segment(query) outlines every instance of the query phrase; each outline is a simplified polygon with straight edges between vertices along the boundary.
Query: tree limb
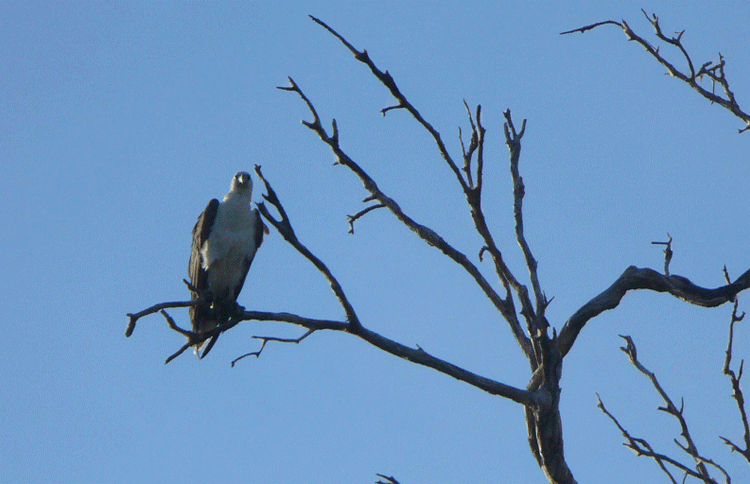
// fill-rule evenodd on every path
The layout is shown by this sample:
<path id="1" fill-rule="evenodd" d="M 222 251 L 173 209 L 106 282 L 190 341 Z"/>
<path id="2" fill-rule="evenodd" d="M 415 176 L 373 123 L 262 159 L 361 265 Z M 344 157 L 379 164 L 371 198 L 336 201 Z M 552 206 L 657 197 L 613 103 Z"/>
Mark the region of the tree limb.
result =
<path id="1" fill-rule="evenodd" d="M 392 96 L 398 101 L 397 105 L 381 110 L 382 114 L 385 115 L 387 111 L 394 109 L 405 109 L 428 131 L 433 138 L 443 158 L 455 175 L 465 192 L 468 186 L 461 173 L 457 165 L 447 150 L 439 132 L 429 123 L 425 120 L 419 112 L 406 98 L 401 92 L 397 86 L 394 80 L 387 70 L 384 72 L 379 69 L 370 58 L 366 50 L 359 51 L 341 35 L 321 20 L 311 15 L 310 18 L 316 23 L 320 25 L 342 42 L 354 55 L 355 59 L 367 65 L 375 76 L 382 84 L 388 88 Z"/>
<path id="2" fill-rule="evenodd" d="M 336 297 L 342 306 L 346 314 L 347 320 L 354 330 L 360 325 L 359 319 L 353 307 L 344 293 L 343 289 L 326 265 L 303 245 L 297 238 L 295 234 L 285 210 L 272 187 L 263 176 L 260 165 L 255 165 L 255 171 L 260 180 L 264 182 L 267 193 L 263 195 L 264 199 L 273 205 L 279 213 L 282 218 L 277 220 L 268 210 L 263 202 L 259 203 L 258 206 L 261 214 L 277 229 L 284 239 L 313 264 L 324 276 L 328 281 Z"/>
<path id="3" fill-rule="evenodd" d="M 281 215 L 281 221 L 272 216 L 264 204 L 259 204 L 260 211 L 293 247 L 312 263 L 328 280 L 341 305 L 345 307 L 349 319 L 348 324 L 342 323 L 320 325 L 318 321 L 287 314 L 280 321 L 296 324 L 312 330 L 324 329 L 346 331 L 391 354 L 415 363 L 429 367 L 490 393 L 504 397 L 528 406 L 538 406 L 548 404 L 547 399 L 543 393 L 524 390 L 500 383 L 475 374 L 431 355 L 419 347 L 415 349 L 396 342 L 367 329 L 358 320 L 355 326 L 345 305 L 351 307 L 336 279 L 324 264 L 305 247 L 295 235 L 281 203 L 271 185 L 261 173 L 260 167 L 256 165 L 256 173 L 264 183 L 268 193 L 263 196 L 270 203 L 275 206 Z M 246 312 L 243 319 L 255 319 L 252 313 Z M 352 308 L 352 315 L 357 317 Z"/>
<path id="4" fill-rule="evenodd" d="M 723 373 L 729 377 L 732 386 L 733 396 L 737 404 L 744 432 L 743 436 L 745 448 L 743 449 L 729 439 L 724 437 L 720 437 L 732 450 L 739 453 L 750 463 L 750 426 L 745 405 L 745 399 L 741 387 L 741 379 L 743 375 L 744 359 L 740 364 L 737 374 L 731 367 L 734 332 L 734 325 L 744 319 L 745 313 L 739 314 L 738 311 L 739 300 L 735 300 L 729 327 L 729 337 L 723 369 Z M 726 279 L 729 283 L 729 276 L 725 266 L 724 270 Z"/>
<path id="5" fill-rule="evenodd" d="M 659 292 L 667 292 L 680 299 L 692 304 L 704 307 L 715 307 L 725 303 L 734 301 L 738 293 L 750 287 L 750 269 L 744 273 L 732 283 L 712 289 L 705 288 L 696 285 L 686 278 L 678 275 L 665 275 L 648 268 L 640 268 L 631 265 L 623 273 L 610 287 L 584 305 L 570 317 L 560 332 L 559 341 L 561 353 L 565 356 L 571 349 L 578 335 L 588 321 L 605 311 L 617 307 L 622 299 L 628 291 L 642 289 L 651 290 Z"/>
<path id="6" fill-rule="evenodd" d="M 583 33 L 603 25 L 616 25 L 624 31 L 628 39 L 639 44 L 653 57 L 666 68 L 670 76 L 677 78 L 686 83 L 703 97 L 725 108 L 745 123 L 745 127 L 738 130 L 740 134 L 750 129 L 750 114 L 744 112 L 737 102 L 734 94 L 724 73 L 725 63 L 723 56 L 719 53 L 719 62 L 715 65 L 712 60 L 705 63 L 696 71 L 693 61 L 681 41 L 684 30 L 673 37 L 669 37 L 664 34 L 659 23 L 659 19 L 654 13 L 650 16 L 642 9 L 643 14 L 652 26 L 658 39 L 678 49 L 687 64 L 688 72 L 682 72 L 664 57 L 659 50 L 634 32 L 629 26 L 625 20 L 619 22 L 611 20 L 600 22 L 564 32 L 560 35 L 570 34 L 577 32 Z M 704 76 L 710 79 L 713 85 L 719 84 L 724 92 L 724 97 L 701 86 L 699 82 Z"/>
<path id="7" fill-rule="evenodd" d="M 471 208 L 472 217 L 479 233 L 485 241 L 487 249 L 493 258 L 498 276 L 508 292 L 509 283 L 518 294 L 522 307 L 522 314 L 530 320 L 534 320 L 534 310 L 528 298 L 528 291 L 515 277 L 503 260 L 501 252 L 497 247 L 486 224 L 481 207 L 484 129 L 481 124 L 481 107 L 477 106 L 476 127 L 472 121 L 473 134 L 477 136 L 477 184 L 472 186 L 470 172 L 464 177 L 445 146 L 440 134 L 408 100 L 398 87 L 390 74 L 379 69 L 371 59 L 366 50 L 359 51 L 341 35 L 320 19 L 310 16 L 313 21 L 320 25 L 344 44 L 357 60 L 367 65 L 375 76 L 389 91 L 397 101 L 398 105 L 382 110 L 383 114 L 392 109 L 405 109 L 428 131 L 433 138 L 442 157 L 453 172 L 462 189 Z M 516 312 L 509 294 L 503 300 L 490 294 L 481 282 L 477 280 L 485 293 L 492 301 L 510 325 L 518 343 L 528 358 L 533 361 L 530 343 L 517 320 Z M 347 160 L 340 157 L 338 152 L 326 139 L 320 131 L 322 127 L 315 113 L 315 120 L 311 123 L 304 123 L 307 127 L 316 131 L 323 141 L 331 146 L 339 162 L 348 166 L 360 175 L 356 170 L 347 164 Z M 470 165 L 470 161 L 466 159 L 474 150 L 464 151 L 464 171 Z M 476 280 L 476 273 L 459 261 Z M 338 138 L 335 132 L 332 140 L 338 145 Z M 520 144 L 520 139 L 523 135 L 523 129 L 516 141 Z M 407 222 L 394 212 L 400 220 L 409 226 Z M 297 88 L 298 92 L 311 107 L 308 101 Z M 293 82 L 292 87 L 283 89 L 295 91 Z M 382 203 L 388 204 L 378 199 Z"/>
<path id="8" fill-rule="evenodd" d="M 196 299 L 197 300 L 173 302 L 165 302 L 156 304 L 137 313 L 128 313 L 129 323 L 126 329 L 126 337 L 130 337 L 132 334 L 135 328 L 137 320 L 143 317 L 168 308 L 185 307 L 193 306 L 200 301 Z"/>
<path id="9" fill-rule="evenodd" d="M 330 136 L 323 127 L 312 103 L 292 78 L 288 78 L 291 86 L 279 88 L 287 91 L 294 92 L 304 100 L 313 115 L 313 122 L 303 121 L 304 125 L 317 134 L 320 139 L 330 148 L 336 157 L 337 163 L 348 168 L 357 175 L 370 195 L 366 200 L 376 200 L 391 212 L 398 220 L 415 233 L 429 245 L 435 247 L 467 271 L 479 286 L 485 294 L 508 322 L 515 337 L 525 354 L 531 354 L 530 342 L 524 333 L 517 319 L 511 299 L 503 299 L 481 273 L 477 267 L 461 252 L 456 249 L 432 229 L 415 221 L 402 210 L 396 201 L 382 192 L 375 181 L 340 147 L 338 137 L 338 129 L 334 120 L 332 124 L 334 132 Z M 265 215 L 261 206 L 261 213 Z"/>
<path id="10" fill-rule="evenodd" d="M 671 246 L 673 240 L 671 236 L 667 234 L 669 240 L 665 242 L 653 241 L 650 243 L 653 245 L 664 245 L 665 247 L 664 252 L 665 256 L 664 273 L 665 275 L 669 276 L 669 266 L 674 253 Z"/>
<path id="11" fill-rule="evenodd" d="M 626 445 L 634 451 L 636 455 L 649 457 L 655 460 L 663 471 L 668 474 L 672 482 L 676 482 L 664 465 L 665 462 L 678 468 L 687 476 L 693 477 L 707 484 L 716 484 L 716 480 L 709 473 L 707 465 L 714 467 L 722 473 L 725 477 L 727 484 L 732 481 L 724 468 L 712 460 L 705 457 L 700 454 L 689 430 L 687 422 L 684 417 L 682 405 L 679 410 L 660 384 L 654 373 L 650 371 L 638 360 L 636 347 L 631 337 L 620 335 L 626 342 L 626 346 L 621 348 L 628 356 L 632 364 L 642 373 L 647 376 L 665 403 L 659 410 L 672 415 L 679 423 L 684 444 L 675 438 L 674 443 L 695 460 L 695 467 L 691 468 L 664 454 L 654 452 L 646 440 L 633 438 L 620 424 L 611 413 L 607 411 L 600 399 L 598 407 L 614 422 L 628 441 Z"/>
<path id="12" fill-rule="evenodd" d="M 525 194 L 525 188 L 519 169 L 521 145 L 520 141 L 525 132 L 526 120 L 523 120 L 521 130 L 517 132 L 512 120 L 509 108 L 504 113 L 505 120 L 504 129 L 506 143 L 510 152 L 510 168 L 513 185 L 514 203 L 514 212 L 516 239 L 526 261 L 529 274 L 536 300 L 535 312 L 525 306 L 531 306 L 530 300 L 524 303 L 524 307 L 529 314 L 528 318 L 530 322 L 529 329 L 531 334 L 535 334 L 540 330 L 546 329 L 549 325 L 544 317 L 547 302 L 539 282 L 537 268 L 538 264 L 531 251 L 530 247 L 525 238 L 522 207 Z M 524 295 L 528 292 L 524 289 Z"/>

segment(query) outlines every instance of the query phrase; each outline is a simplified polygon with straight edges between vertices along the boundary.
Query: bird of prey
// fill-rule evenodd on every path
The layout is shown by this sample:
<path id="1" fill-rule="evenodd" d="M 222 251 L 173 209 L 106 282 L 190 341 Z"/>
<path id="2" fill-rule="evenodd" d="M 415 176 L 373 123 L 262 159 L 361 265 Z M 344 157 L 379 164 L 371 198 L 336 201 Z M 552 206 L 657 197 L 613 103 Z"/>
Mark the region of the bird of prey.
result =
<path id="1" fill-rule="evenodd" d="M 192 233 L 192 248 L 188 269 L 191 285 L 191 300 L 200 299 L 196 305 L 189 307 L 193 333 L 205 333 L 228 321 L 239 307 L 236 301 L 241 291 L 249 269 L 256 253 L 261 244 L 265 227 L 257 209 L 252 208 L 252 179 L 248 172 L 238 172 L 233 177 L 230 190 L 220 203 L 217 199 L 212 199 L 198 219 Z M 206 357 L 218 337 L 217 333 L 209 342 L 200 358 Z M 195 346 L 195 351 L 198 356 L 202 343 Z"/>

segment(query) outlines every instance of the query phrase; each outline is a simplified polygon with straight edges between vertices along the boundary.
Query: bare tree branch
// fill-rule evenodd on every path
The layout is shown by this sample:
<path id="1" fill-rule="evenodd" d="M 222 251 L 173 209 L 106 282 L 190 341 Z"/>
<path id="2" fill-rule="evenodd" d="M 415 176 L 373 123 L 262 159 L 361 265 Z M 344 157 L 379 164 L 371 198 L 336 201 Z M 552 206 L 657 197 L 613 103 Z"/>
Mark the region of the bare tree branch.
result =
<path id="1" fill-rule="evenodd" d="M 750 463 L 750 428 L 745 403 L 744 395 L 741 388 L 741 379 L 743 375 L 744 359 L 740 364 L 737 374 L 731 367 L 731 363 L 733 350 L 734 325 L 744 319 L 745 312 L 738 314 L 738 309 L 739 301 L 736 299 L 734 305 L 729 327 L 729 336 L 725 360 L 723 368 L 723 373 L 729 377 L 733 391 L 733 397 L 737 404 L 744 432 L 743 436 L 745 448 L 743 449 L 729 439 L 724 437 L 720 437 L 732 450 L 739 453 Z M 724 267 L 725 278 L 729 282 L 729 275 L 726 267 Z"/>
<path id="2" fill-rule="evenodd" d="M 486 131 L 481 124 L 481 104 L 476 107 L 476 124 L 474 121 L 471 110 L 464 99 L 464 105 L 468 114 L 468 118 L 471 128 L 471 136 L 468 151 L 465 147 L 461 130 L 459 126 L 459 139 L 461 144 L 464 161 L 464 165 L 462 169 L 466 177 L 468 187 L 473 188 L 477 188 L 481 193 L 481 189 L 483 170 L 483 156 L 484 136 Z M 474 154 L 478 149 L 477 160 L 477 182 L 475 186 L 471 165 L 474 158 Z"/>
<path id="3" fill-rule="evenodd" d="M 537 262 L 533 255 L 524 235 L 524 229 L 522 207 L 525 194 L 525 188 L 519 169 L 521 146 L 520 142 L 525 132 L 526 120 L 523 120 L 521 130 L 517 132 L 512 120 L 509 108 L 504 113 L 505 120 L 504 129 L 506 143 L 510 152 L 510 170 L 513 183 L 515 228 L 517 241 L 524 255 L 536 300 L 536 312 L 529 315 L 530 325 L 530 333 L 534 334 L 540 330 L 546 329 L 549 325 L 544 316 L 547 303 L 538 279 Z M 525 307 L 531 303 L 527 302 L 523 309 L 529 310 Z"/>
<path id="4" fill-rule="evenodd" d="M 679 462 L 663 454 L 655 452 L 648 442 L 644 439 L 633 437 L 606 408 L 603 403 L 600 396 L 597 393 L 598 403 L 597 407 L 614 422 L 622 434 L 628 442 L 624 445 L 632 450 L 638 456 L 645 456 L 654 459 L 662 470 L 670 479 L 673 484 L 677 484 L 677 482 L 664 464 L 666 462 L 680 469 L 684 472 L 690 472 L 690 469 Z"/>
<path id="5" fill-rule="evenodd" d="M 265 347 L 266 343 L 270 341 L 299 344 L 303 340 L 313 333 L 316 329 L 308 329 L 308 331 L 298 338 L 283 338 L 268 336 L 253 336 L 253 338 L 263 340 L 260 349 L 254 352 L 247 353 L 236 358 L 230 363 L 233 368 L 238 361 L 249 356 L 254 356 L 258 358 Z"/>
<path id="6" fill-rule="evenodd" d="M 126 329 L 126 337 L 130 337 L 132 334 L 135 328 L 137 320 L 143 317 L 168 308 L 185 307 L 193 306 L 200 301 L 196 299 L 197 300 L 173 302 L 165 302 L 157 304 L 136 313 L 128 313 L 129 323 Z"/>
<path id="7" fill-rule="evenodd" d="M 312 103 L 293 80 L 289 78 L 290 86 L 281 89 L 297 93 L 306 103 L 310 108 L 314 118 L 312 122 L 303 121 L 304 125 L 316 133 L 323 142 L 328 145 L 336 157 L 337 163 L 348 168 L 356 174 L 362 182 L 364 187 L 370 194 L 369 200 L 376 200 L 394 214 L 398 220 L 415 233 L 429 245 L 437 248 L 469 273 L 485 294 L 508 322 L 515 337 L 521 347 L 527 355 L 531 353 L 530 342 L 524 333 L 517 319 L 511 299 L 503 299 L 494 289 L 477 268 L 464 254 L 453 247 L 432 229 L 420 224 L 404 213 L 396 201 L 381 191 L 375 181 L 352 159 L 343 150 L 339 144 L 336 124 L 333 120 L 334 133 L 330 136 L 323 127 Z"/>
<path id="8" fill-rule="evenodd" d="M 299 342 L 314 331 L 327 330 L 347 332 L 355 335 L 379 349 L 398 357 L 435 370 L 476 387 L 488 393 L 504 397 L 526 406 L 545 406 L 549 404 L 547 395 L 543 392 L 532 392 L 513 387 L 476 374 L 429 354 L 421 347 L 412 348 L 396 342 L 361 326 L 356 329 L 348 322 L 310 318 L 284 312 L 243 311 L 241 315 L 234 316 L 225 324 L 217 327 L 210 331 L 199 334 L 180 328 L 169 315 L 162 311 L 170 327 L 187 338 L 188 342 L 166 360 L 166 364 L 189 348 L 216 335 L 227 331 L 241 322 L 255 320 L 289 323 L 308 329 L 307 333 L 297 341 L 265 336 L 255 338 L 268 341 Z M 187 306 L 183 301 L 174 303 L 164 303 L 154 306 L 171 307 L 183 307 Z M 249 352 L 236 360 L 252 355 L 259 356 Z"/>
<path id="9" fill-rule="evenodd" d="M 578 335 L 588 321 L 605 311 L 617 307 L 627 292 L 631 290 L 645 289 L 660 292 L 667 292 L 678 298 L 695 305 L 706 307 L 715 307 L 725 303 L 734 301 L 738 293 L 750 287 L 750 269 L 744 273 L 732 283 L 712 289 L 705 288 L 695 285 L 688 279 L 682 276 L 661 274 L 651 269 L 630 266 L 623 273 L 610 287 L 581 307 L 565 324 L 560 332 L 559 341 L 561 353 L 565 356 L 571 349 Z"/>
<path id="10" fill-rule="evenodd" d="M 657 392 L 658 392 L 666 404 L 666 407 L 659 407 L 659 410 L 663 411 L 675 417 L 679 422 L 681 429 L 681 434 L 685 441 L 684 445 L 675 439 L 675 443 L 679 446 L 696 461 L 696 469 L 697 473 L 693 474 L 691 470 L 689 474 L 708 482 L 715 482 L 710 476 L 704 463 L 711 461 L 700 456 L 694 441 L 691 435 L 686 421 L 683 415 L 683 406 L 678 410 L 671 399 L 666 392 L 661 386 L 654 373 L 641 364 L 637 357 L 637 350 L 631 336 L 621 336 L 626 342 L 626 346 L 620 349 L 627 354 L 631 362 L 638 370 L 649 378 Z"/>
<path id="11" fill-rule="evenodd" d="M 716 484 L 716 480 L 709 473 L 707 465 L 714 467 L 724 475 L 727 484 L 731 482 L 729 475 L 723 467 L 713 461 L 701 455 L 689 430 L 687 422 L 684 418 L 682 404 L 679 410 L 660 384 L 654 373 L 650 371 L 638 360 L 636 347 L 631 337 L 620 335 L 626 342 L 626 346 L 621 348 L 628 356 L 632 364 L 642 373 L 647 376 L 665 403 L 659 410 L 673 416 L 679 423 L 684 444 L 675 438 L 674 443 L 695 461 L 694 469 L 662 453 L 655 452 L 645 439 L 633 438 L 604 406 L 600 397 L 598 406 L 617 426 L 628 442 L 626 446 L 630 448 L 639 456 L 645 456 L 654 459 L 660 467 L 670 478 L 672 482 L 676 482 L 674 478 L 664 465 L 666 463 L 676 467 L 684 473 L 686 477 L 693 477 L 707 484 Z"/>
<path id="12" fill-rule="evenodd" d="M 322 21 L 311 16 L 312 20 L 319 24 L 343 43 L 354 55 L 357 60 L 367 65 L 378 80 L 389 89 L 392 96 L 398 101 L 397 105 L 383 110 L 383 114 L 391 109 L 405 109 L 431 134 L 442 157 L 454 173 L 462 189 L 471 208 L 471 213 L 478 231 L 485 241 L 487 249 L 493 258 L 498 276 L 508 292 L 509 283 L 518 295 L 522 305 L 522 314 L 530 320 L 534 320 L 534 310 L 528 298 L 528 291 L 515 277 L 505 263 L 486 223 L 481 207 L 481 183 L 483 164 L 483 151 L 484 129 L 481 125 L 481 107 L 477 108 L 478 155 L 477 172 L 477 185 L 472 187 L 469 181 L 471 177 L 467 175 L 466 179 L 461 175 L 461 171 L 447 150 L 439 133 L 406 98 L 397 86 L 390 74 L 379 69 L 370 58 L 366 50 L 359 51 L 341 35 Z M 530 345 L 518 322 L 513 302 L 509 295 L 503 300 L 490 295 L 484 286 L 482 288 L 509 323 L 516 339 L 526 355 L 531 359 L 531 350 Z M 321 139 L 331 146 L 339 162 L 349 166 L 339 155 L 333 145 L 327 141 L 318 129 L 314 129 L 315 121 L 305 125 L 317 132 Z M 516 139 L 520 148 L 520 139 L 523 135 L 523 129 Z M 476 277 L 472 270 L 464 266 L 466 270 Z M 332 137 L 338 146 L 337 135 Z M 310 101 L 303 97 L 310 107 Z M 293 86 L 285 90 L 295 90 Z"/>
<path id="13" fill-rule="evenodd" d="M 386 208 L 385 204 L 380 203 L 379 204 L 373 205 L 366 208 L 354 215 L 349 215 L 347 216 L 350 227 L 349 233 L 352 234 L 354 233 L 354 222 L 361 217 L 365 215 L 371 211 L 381 208 Z"/>
<path id="14" fill-rule="evenodd" d="M 665 255 L 664 274 L 668 276 L 669 274 L 669 267 L 671 260 L 673 256 L 673 251 L 671 247 L 672 239 L 671 235 L 667 234 L 669 240 L 666 242 L 660 242 L 656 241 L 650 242 L 654 245 L 664 245 L 666 246 L 664 250 Z"/>
<path id="15" fill-rule="evenodd" d="M 687 64 L 687 72 L 682 72 L 663 56 L 661 54 L 658 47 L 654 47 L 631 29 L 625 20 L 618 22 L 611 20 L 600 22 L 564 32 L 560 35 L 578 32 L 582 33 L 603 25 L 616 25 L 624 31 L 628 39 L 639 44 L 653 57 L 666 68 L 670 76 L 677 78 L 686 83 L 703 97 L 714 103 L 718 104 L 729 111 L 745 123 L 745 127 L 738 130 L 741 133 L 750 129 L 750 114 L 746 113 L 739 105 L 725 75 L 725 60 L 720 53 L 717 65 L 712 61 L 704 62 L 697 71 L 693 61 L 681 41 L 684 30 L 671 37 L 665 35 L 659 23 L 659 19 L 654 13 L 650 16 L 642 10 L 643 14 L 652 26 L 658 39 L 677 49 Z M 699 81 L 705 77 L 712 81 L 712 89 L 708 90 L 701 85 Z M 713 88 L 716 84 L 720 85 L 724 93 L 724 97 L 715 93 Z"/>
<path id="16" fill-rule="evenodd" d="M 419 112 L 411 104 L 400 91 L 391 75 L 386 71 L 384 72 L 379 69 L 370 58 L 366 50 L 360 52 L 356 48 L 337 32 L 324 22 L 313 16 L 309 16 L 313 21 L 320 25 L 337 38 L 354 54 L 355 59 L 367 65 L 379 81 L 388 88 L 391 94 L 399 103 L 395 106 L 386 108 L 381 111 L 384 116 L 387 111 L 394 109 L 405 109 L 428 131 L 433 138 L 443 158 L 455 175 L 465 192 L 468 187 L 467 183 L 462 176 L 460 170 L 447 150 L 439 132 L 429 123 L 425 120 Z"/>
<path id="17" fill-rule="evenodd" d="M 393 341 L 365 328 L 357 319 L 358 324 L 354 325 L 349 315 L 349 324 L 344 325 L 338 324 L 321 327 L 317 321 L 299 317 L 290 318 L 286 317 L 283 321 L 299 325 L 314 330 L 325 329 L 345 331 L 355 335 L 386 352 L 418 364 L 429 367 L 477 387 L 489 393 L 499 395 L 529 406 L 542 406 L 548 403 L 546 394 L 541 392 L 531 392 L 506 385 L 475 374 L 431 355 L 419 347 L 414 349 Z M 263 204 L 259 204 L 261 213 L 282 235 L 294 248 L 315 265 L 318 270 L 324 274 L 342 305 L 351 307 L 336 279 L 322 262 L 307 249 L 296 237 L 282 205 L 271 185 L 261 173 L 260 167 L 256 165 L 256 173 L 266 186 L 267 194 L 263 197 L 281 213 L 281 221 L 274 218 Z M 245 312 L 245 319 L 255 319 L 251 313 Z"/>
<path id="18" fill-rule="evenodd" d="M 392 476 L 388 476 L 381 474 L 376 474 L 376 475 L 381 478 L 386 480 L 384 481 L 379 480 L 374 484 L 400 484 L 398 480 L 397 480 Z"/>
<path id="19" fill-rule="evenodd" d="M 328 281 L 336 297 L 344 309 L 348 322 L 354 330 L 358 328 L 361 324 L 357 315 L 353 307 L 346 296 L 341 286 L 326 265 L 303 245 L 300 243 L 295 234 L 285 210 L 272 187 L 263 176 L 260 165 L 255 165 L 255 171 L 258 176 L 265 184 L 266 192 L 263 196 L 265 200 L 272 204 L 277 210 L 281 217 L 280 221 L 274 218 L 262 202 L 258 206 L 261 214 L 277 229 L 284 239 L 313 264 L 325 277 Z"/>

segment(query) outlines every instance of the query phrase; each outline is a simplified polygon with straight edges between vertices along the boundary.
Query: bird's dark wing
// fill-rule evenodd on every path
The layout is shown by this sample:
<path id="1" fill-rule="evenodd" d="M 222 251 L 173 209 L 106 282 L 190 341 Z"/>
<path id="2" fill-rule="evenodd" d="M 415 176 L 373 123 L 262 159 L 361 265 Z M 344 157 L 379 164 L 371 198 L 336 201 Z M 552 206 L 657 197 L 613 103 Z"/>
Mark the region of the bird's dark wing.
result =
<path id="1" fill-rule="evenodd" d="M 192 244 L 188 270 L 191 285 L 199 292 L 195 292 L 191 291 L 191 299 L 197 299 L 207 291 L 208 273 L 203 267 L 203 258 L 201 253 L 201 249 L 209 236 L 215 219 L 219 204 L 218 199 L 212 199 L 199 217 L 194 227 L 192 234 Z M 193 330 L 198 333 L 205 326 L 204 321 L 211 311 L 210 301 L 202 304 L 191 306 L 189 310 L 189 314 Z"/>
<path id="2" fill-rule="evenodd" d="M 192 246 L 188 270 L 190 281 L 194 288 L 200 291 L 205 291 L 207 283 L 207 272 L 203 267 L 203 260 L 201 250 L 205 242 L 208 238 L 215 220 L 219 204 L 218 199 L 212 199 L 198 218 L 192 232 Z M 197 298 L 199 294 L 193 293 L 193 298 Z"/>
<path id="3" fill-rule="evenodd" d="M 262 243 L 264 230 L 267 230 L 262 221 L 259 211 L 256 208 L 253 212 L 253 219 L 252 223 L 254 227 L 254 249 L 251 253 L 247 254 L 243 264 L 242 275 L 236 288 L 235 287 L 234 296 L 235 300 L 237 299 L 244 285 L 247 274 L 256 254 L 258 249 Z"/>

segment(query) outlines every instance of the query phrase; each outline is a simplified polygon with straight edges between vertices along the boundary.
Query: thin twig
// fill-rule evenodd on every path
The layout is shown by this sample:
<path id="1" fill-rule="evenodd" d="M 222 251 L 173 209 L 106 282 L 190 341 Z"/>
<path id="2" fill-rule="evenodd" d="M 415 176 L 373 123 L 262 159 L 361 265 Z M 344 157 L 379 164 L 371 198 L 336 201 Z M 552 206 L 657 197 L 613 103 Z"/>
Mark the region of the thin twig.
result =
<path id="1" fill-rule="evenodd" d="M 320 25 L 333 35 L 346 46 L 349 51 L 353 53 L 356 60 L 363 63 L 368 66 L 373 74 L 390 92 L 393 97 L 398 101 L 397 105 L 386 108 L 381 111 L 384 116 L 389 110 L 398 109 L 405 109 L 428 131 L 433 138 L 443 158 L 455 175 L 462 188 L 466 190 L 467 184 L 455 162 L 447 150 L 439 132 L 429 123 L 425 120 L 418 110 L 409 102 L 397 86 L 393 78 L 387 70 L 384 72 L 379 69 L 370 58 L 366 50 L 359 51 L 341 35 L 324 22 L 313 16 L 309 16 L 313 21 Z"/>
<path id="2" fill-rule="evenodd" d="M 471 136 L 468 151 L 465 147 L 460 126 L 459 129 L 459 139 L 461 144 L 464 161 L 463 171 L 467 180 L 467 184 L 470 188 L 474 188 L 473 177 L 471 167 L 472 160 L 475 152 L 480 146 L 479 139 L 479 133 L 472 117 L 471 110 L 464 99 L 464 105 L 466 109 L 471 129 Z M 481 108 L 478 106 L 477 111 L 478 119 L 481 112 Z"/>
<path id="3" fill-rule="evenodd" d="M 651 244 L 654 245 L 664 245 L 666 246 L 664 250 L 665 258 L 664 270 L 664 274 L 668 276 L 669 274 L 669 265 L 673 256 L 673 251 L 671 247 L 672 240 L 673 240 L 671 236 L 667 233 L 669 241 L 665 242 L 652 241 Z"/>
<path id="4" fill-rule="evenodd" d="M 261 346 L 257 351 L 244 354 L 232 360 L 231 364 L 232 368 L 240 360 L 250 356 L 254 356 L 258 359 L 267 342 L 272 341 L 284 343 L 290 343 L 299 344 L 303 340 L 313 333 L 316 329 L 308 329 L 308 331 L 298 338 L 283 338 L 268 336 L 254 336 L 251 338 L 263 340 Z"/>
<path id="5" fill-rule="evenodd" d="M 387 206 L 379 202 L 379 204 L 373 205 L 366 208 L 354 215 L 347 215 L 348 222 L 350 226 L 349 234 L 354 234 L 354 222 L 363 216 L 371 211 L 381 208 L 385 208 Z"/>
<path id="6" fill-rule="evenodd" d="M 645 439 L 633 437 L 620 423 L 613 414 L 608 411 L 602 402 L 601 398 L 597 393 L 598 402 L 597 406 L 603 413 L 609 417 L 618 428 L 623 436 L 628 442 L 624 445 L 632 450 L 638 456 L 644 456 L 654 459 L 661 469 L 669 477 L 673 484 L 677 484 L 677 482 L 665 465 L 665 462 L 670 464 L 686 472 L 690 472 L 690 469 L 666 455 L 655 452 L 648 442 Z"/>
<path id="7" fill-rule="evenodd" d="M 195 300 L 187 301 L 165 302 L 156 304 L 137 313 L 128 313 L 129 322 L 126 331 L 126 337 L 130 337 L 132 334 L 135 328 L 137 320 L 143 317 L 160 311 L 164 309 L 182 307 L 188 307 L 196 305 L 200 300 Z"/>

